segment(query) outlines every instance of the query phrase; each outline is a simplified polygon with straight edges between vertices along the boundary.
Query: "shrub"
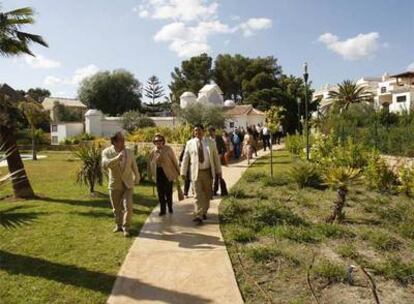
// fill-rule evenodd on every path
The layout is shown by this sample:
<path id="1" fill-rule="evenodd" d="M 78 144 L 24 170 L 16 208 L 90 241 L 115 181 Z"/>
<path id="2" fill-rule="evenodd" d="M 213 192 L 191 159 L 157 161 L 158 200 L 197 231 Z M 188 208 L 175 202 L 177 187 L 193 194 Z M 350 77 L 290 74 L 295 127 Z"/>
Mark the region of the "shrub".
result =
<path id="1" fill-rule="evenodd" d="M 237 200 L 233 198 L 229 198 L 226 203 L 227 203 L 223 209 L 220 213 L 220 220 L 225 223 L 228 223 L 233 222 L 238 220 L 238 218 L 242 217 L 249 212 L 252 211 L 253 207 L 245 202 L 243 201 Z"/>
<path id="2" fill-rule="evenodd" d="M 268 187 L 283 186 L 289 184 L 290 180 L 288 176 L 282 175 L 275 175 L 277 176 L 269 177 L 271 176 L 266 176 L 263 178 L 262 179 L 262 184 L 264 187 Z"/>
<path id="3" fill-rule="evenodd" d="M 376 264 L 371 266 L 376 270 L 376 272 L 382 275 L 387 279 L 391 279 L 396 280 L 405 285 L 407 284 L 414 283 L 414 262 L 404 263 L 400 258 L 393 257 L 386 259 L 386 261 L 380 264 Z"/>
<path id="4" fill-rule="evenodd" d="M 283 224 L 294 225 L 296 226 L 305 224 L 304 220 L 294 213 L 287 207 L 278 202 L 261 201 L 256 204 L 254 211 L 252 215 L 252 222 L 256 224 L 256 229 L 259 230 L 267 226 L 274 226 L 279 224 Z"/>
<path id="5" fill-rule="evenodd" d="M 322 238 L 318 233 L 318 232 L 307 227 L 297 226 L 299 227 L 292 226 L 283 225 L 276 227 L 273 232 L 275 236 L 292 240 L 296 242 L 303 243 L 315 243 L 320 242 Z"/>
<path id="6" fill-rule="evenodd" d="M 152 142 L 155 134 L 159 133 L 163 134 L 166 139 L 167 143 L 180 144 L 184 144 L 190 139 L 192 134 L 192 129 L 188 126 L 183 125 L 172 128 L 170 127 L 152 127 L 144 128 L 136 130 L 127 136 L 127 140 L 133 142 Z"/>
<path id="7" fill-rule="evenodd" d="M 414 171 L 411 167 L 407 166 L 406 166 L 400 170 L 399 181 L 400 181 L 400 185 L 398 186 L 398 190 L 403 193 L 410 197 L 413 195 L 414 191 Z"/>
<path id="8" fill-rule="evenodd" d="M 73 154 L 80 159 L 82 163 L 77 173 L 77 183 L 86 185 L 89 187 L 90 193 L 94 193 L 94 188 L 96 183 L 102 186 L 103 180 L 103 171 L 101 165 L 101 149 L 94 145 L 81 145 L 78 150 Z"/>
<path id="9" fill-rule="evenodd" d="M 307 162 L 299 161 L 293 165 L 289 172 L 289 177 L 297 184 L 299 188 L 310 187 L 316 187 L 314 188 L 320 187 L 322 182 L 321 173 L 318 167 L 314 164 Z"/>
<path id="10" fill-rule="evenodd" d="M 275 245 L 258 245 L 252 246 L 247 248 L 246 252 L 249 257 L 253 259 L 256 263 L 261 262 L 266 262 L 271 261 L 277 258 L 282 258 L 287 261 L 290 265 L 296 266 L 300 265 L 300 260 L 293 254 L 285 249 L 283 250 L 275 247 Z"/>
<path id="11" fill-rule="evenodd" d="M 304 154 L 304 151 L 306 147 L 306 144 L 303 135 L 296 134 L 294 135 L 287 135 L 285 139 L 285 145 L 286 149 L 294 155 L 295 155 L 299 156 Z"/>
<path id="12" fill-rule="evenodd" d="M 137 164 L 141 177 L 142 180 L 148 180 L 148 167 L 149 157 L 151 150 L 151 148 L 149 147 L 138 151 L 137 155 L 136 156 L 136 160 Z"/>
<path id="13" fill-rule="evenodd" d="M 380 157 L 377 153 L 371 154 L 372 157 L 369 159 L 368 164 L 365 170 L 365 176 L 367 184 L 370 188 L 382 192 L 394 192 L 396 188 L 398 182 L 398 178 L 396 174 L 389 168 L 385 160 Z"/>
<path id="14" fill-rule="evenodd" d="M 365 232 L 364 232 L 362 236 L 363 239 L 368 240 L 373 247 L 378 250 L 382 251 L 386 251 L 395 250 L 399 248 L 401 244 L 398 240 L 387 232 L 384 232 L 380 230 L 369 230 Z"/>
<path id="15" fill-rule="evenodd" d="M 200 103 L 196 103 L 188 106 L 184 109 L 178 109 L 178 117 L 179 117 L 188 124 L 192 126 L 200 123 L 206 126 L 213 126 L 217 128 L 223 128 L 225 121 L 225 117 L 224 113 L 221 108 L 215 106 L 207 105 Z"/>
<path id="16" fill-rule="evenodd" d="M 347 276 L 347 271 L 344 265 L 337 263 L 325 259 L 317 263 L 313 269 L 313 274 L 318 278 L 325 279 L 329 281 L 329 283 L 341 282 L 346 280 Z"/>
<path id="17" fill-rule="evenodd" d="M 255 232 L 254 230 L 250 228 L 237 226 L 234 226 L 230 228 L 229 233 L 229 238 L 237 242 L 244 243 L 250 242 L 255 240 L 256 238 Z"/>
<path id="18" fill-rule="evenodd" d="M 339 246 L 338 245 L 337 251 L 342 257 L 354 259 L 358 258 L 359 255 L 358 252 L 353 243 L 347 243 Z"/>

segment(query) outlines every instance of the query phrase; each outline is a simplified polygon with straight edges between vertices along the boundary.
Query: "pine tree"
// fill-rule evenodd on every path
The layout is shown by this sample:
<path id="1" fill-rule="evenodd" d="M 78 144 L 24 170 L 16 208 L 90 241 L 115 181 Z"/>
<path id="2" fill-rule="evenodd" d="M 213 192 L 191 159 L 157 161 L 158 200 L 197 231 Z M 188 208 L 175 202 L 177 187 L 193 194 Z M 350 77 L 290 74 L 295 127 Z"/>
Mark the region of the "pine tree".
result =
<path id="1" fill-rule="evenodd" d="M 151 99 L 152 101 L 152 106 L 156 105 L 155 104 L 155 100 L 165 95 L 164 90 L 157 76 L 153 75 L 148 80 L 146 85 L 144 89 L 145 92 L 145 96 Z"/>

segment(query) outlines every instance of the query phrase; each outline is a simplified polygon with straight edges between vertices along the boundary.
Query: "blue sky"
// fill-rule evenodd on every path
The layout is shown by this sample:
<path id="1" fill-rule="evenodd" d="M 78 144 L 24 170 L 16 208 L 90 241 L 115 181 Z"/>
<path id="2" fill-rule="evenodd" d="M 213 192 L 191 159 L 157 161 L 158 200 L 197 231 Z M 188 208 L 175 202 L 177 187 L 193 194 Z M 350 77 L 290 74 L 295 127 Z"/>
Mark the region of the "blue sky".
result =
<path id="1" fill-rule="evenodd" d="M 351 0 L 347 1 L 321 0 L 121 0 L 68 0 L 64 1 L 48 0 L 25 1 L 21 0 L 1 1 L 3 11 L 30 5 L 36 10 L 36 24 L 24 29 L 30 32 L 41 34 L 49 42 L 50 48 L 34 47 L 37 58 L 21 57 L 0 57 L 0 83 L 6 82 L 18 89 L 27 89 L 31 87 L 46 87 L 56 96 L 75 97 L 79 81 L 97 71 L 124 68 L 132 72 L 142 83 L 153 74 L 158 75 L 166 88 L 170 80 L 170 72 L 184 59 L 206 50 L 213 57 L 220 53 L 238 53 L 248 56 L 276 56 L 285 73 L 301 76 L 303 62 L 308 61 L 310 76 L 315 88 L 326 83 L 336 83 L 346 79 L 355 79 L 365 76 L 378 76 L 386 72 L 395 73 L 414 68 L 414 1 L 410 0 Z"/>

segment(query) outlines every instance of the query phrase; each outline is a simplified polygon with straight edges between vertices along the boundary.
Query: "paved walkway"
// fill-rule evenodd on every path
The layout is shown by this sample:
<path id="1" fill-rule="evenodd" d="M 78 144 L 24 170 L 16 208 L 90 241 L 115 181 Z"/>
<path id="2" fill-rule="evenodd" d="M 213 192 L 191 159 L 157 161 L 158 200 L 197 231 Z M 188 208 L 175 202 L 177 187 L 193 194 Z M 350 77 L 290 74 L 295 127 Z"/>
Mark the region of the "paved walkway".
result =
<path id="1" fill-rule="evenodd" d="M 121 268 L 111 294 L 108 300 L 109 304 L 152 303 L 195 304 L 202 303 L 226 303 L 237 304 L 243 302 L 219 226 L 218 213 L 218 207 L 220 199 L 213 200 L 209 212 L 209 218 L 203 226 L 196 226 L 192 221 L 192 213 L 194 209 L 193 198 L 176 203 L 173 216 L 158 217 L 159 208 L 155 208 L 148 218 L 139 235 L 135 240 Z M 223 175 L 229 188 L 235 184 L 247 168 L 247 161 L 243 161 L 223 168 Z M 267 152 L 259 151 L 259 157 Z"/>

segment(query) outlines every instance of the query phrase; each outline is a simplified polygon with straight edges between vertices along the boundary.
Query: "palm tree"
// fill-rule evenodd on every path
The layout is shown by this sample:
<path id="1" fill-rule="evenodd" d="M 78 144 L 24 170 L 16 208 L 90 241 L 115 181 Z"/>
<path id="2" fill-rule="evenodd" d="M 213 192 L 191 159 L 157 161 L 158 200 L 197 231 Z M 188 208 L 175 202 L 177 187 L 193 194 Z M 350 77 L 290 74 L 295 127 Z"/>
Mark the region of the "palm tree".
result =
<path id="1" fill-rule="evenodd" d="M 0 12 L 0 55 L 7 56 L 26 54 L 34 56 L 29 47 L 31 43 L 36 43 L 48 47 L 47 44 L 41 36 L 21 31 L 22 26 L 35 23 L 33 16 L 34 14 L 33 8 L 28 7 L 18 9 L 7 12 Z"/>
<path id="2" fill-rule="evenodd" d="M 19 104 L 19 108 L 26 118 L 30 126 L 30 134 L 32 142 L 32 159 L 37 160 L 36 150 L 36 146 L 37 132 L 38 134 L 36 127 L 39 123 L 45 119 L 46 114 L 43 110 L 42 105 L 34 101 L 29 101 L 27 102 L 22 102 Z"/>
<path id="3" fill-rule="evenodd" d="M 0 137 L 3 143 L 2 149 L 10 152 L 7 156 L 8 169 L 11 174 L 16 174 L 17 178 L 12 179 L 12 183 L 15 196 L 19 198 L 33 198 L 35 195 L 29 181 L 19 152 L 17 148 L 16 140 L 14 134 L 15 127 L 13 122 L 15 121 L 12 113 L 16 113 L 16 108 L 13 103 L 19 102 L 23 100 L 10 100 L 10 96 L 0 92 Z M 33 9 L 29 7 L 22 8 L 6 12 L 0 12 L 0 55 L 5 57 L 26 54 L 34 56 L 29 47 L 33 43 L 39 44 L 46 47 L 48 46 L 41 36 L 21 31 L 22 26 L 33 24 L 35 21 L 33 17 L 34 13 Z"/>
<path id="4" fill-rule="evenodd" d="M 338 84 L 338 89 L 329 91 L 329 97 L 333 100 L 334 104 L 338 106 L 340 110 L 346 110 L 352 104 L 360 103 L 365 102 L 372 102 L 373 98 L 372 93 L 368 91 L 367 87 L 356 84 L 353 80 L 344 80 L 342 83 Z"/>
<path id="5" fill-rule="evenodd" d="M 326 220 L 327 223 L 332 223 L 336 220 L 340 223 L 345 217 L 343 210 L 346 204 L 346 197 L 349 191 L 349 187 L 360 179 L 361 175 L 361 170 L 359 169 L 348 167 L 334 167 L 327 168 L 325 174 L 324 173 L 325 184 L 337 190 L 337 198 L 332 209 L 332 213 Z"/>

